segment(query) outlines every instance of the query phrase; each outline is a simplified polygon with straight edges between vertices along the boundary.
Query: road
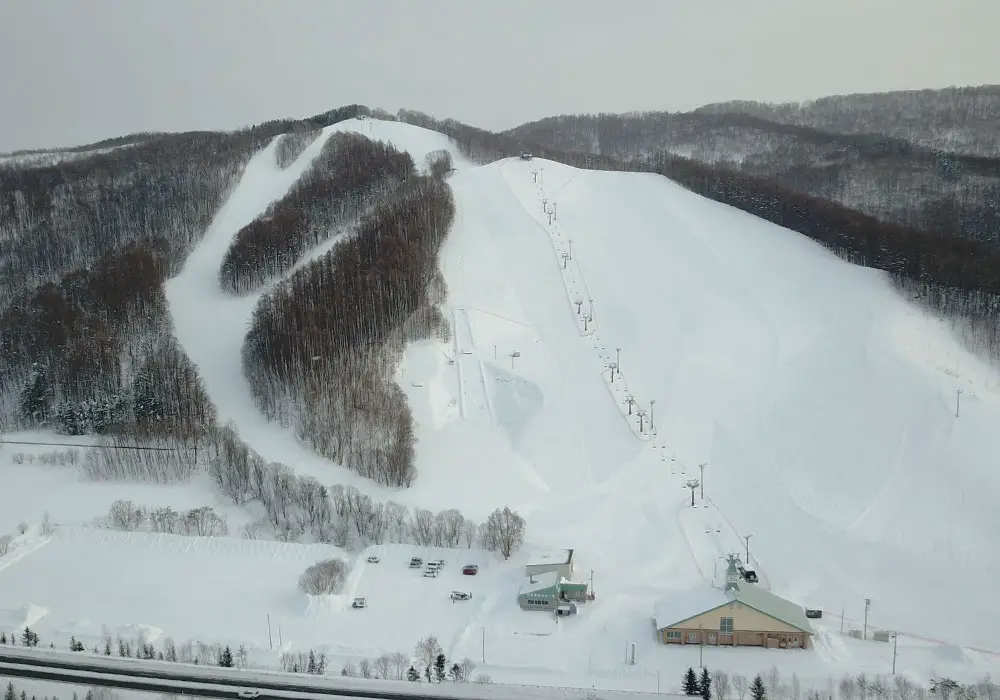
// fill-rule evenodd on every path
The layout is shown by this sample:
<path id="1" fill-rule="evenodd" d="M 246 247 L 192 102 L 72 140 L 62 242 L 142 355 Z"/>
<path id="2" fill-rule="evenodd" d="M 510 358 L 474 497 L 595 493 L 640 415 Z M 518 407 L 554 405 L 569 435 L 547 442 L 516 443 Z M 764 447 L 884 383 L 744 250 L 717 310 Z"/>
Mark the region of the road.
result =
<path id="1" fill-rule="evenodd" d="M 259 693 L 258 700 L 315 700 L 320 697 L 365 698 L 384 700 L 549 700 L 556 698 L 579 700 L 582 690 L 574 688 L 524 686 L 518 687 L 495 684 L 449 683 L 434 684 L 432 692 L 429 685 L 395 681 L 300 675 L 287 673 L 220 668 L 79 653 L 0 647 L 0 677 L 25 678 L 85 686 L 103 686 L 163 694 L 236 699 L 241 689 L 256 689 Z M 601 700 L 642 700 L 643 696 L 653 698 L 652 693 L 601 690 Z"/>

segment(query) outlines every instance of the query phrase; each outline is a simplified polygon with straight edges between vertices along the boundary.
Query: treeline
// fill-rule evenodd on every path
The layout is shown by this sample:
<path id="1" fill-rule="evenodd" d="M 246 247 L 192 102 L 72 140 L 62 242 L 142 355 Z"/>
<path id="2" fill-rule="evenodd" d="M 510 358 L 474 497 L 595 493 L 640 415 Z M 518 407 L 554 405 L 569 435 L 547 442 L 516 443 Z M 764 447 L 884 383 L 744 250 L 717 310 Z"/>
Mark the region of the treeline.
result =
<path id="1" fill-rule="evenodd" d="M 167 269 L 165 241 L 160 239 L 129 244 L 119 251 L 104 255 L 91 266 L 72 272 L 58 284 L 48 283 L 13 300 L 0 314 L 0 428 L 27 427 L 50 427 L 63 434 L 136 435 L 174 440 L 184 444 L 196 443 L 214 420 L 214 411 L 196 370 L 171 335 L 163 289 Z"/>
<path id="2" fill-rule="evenodd" d="M 343 228 L 377 197 L 392 190 L 413 173 L 414 163 L 408 153 L 400 152 L 388 144 L 374 141 L 355 133 L 339 132 L 330 137 L 313 163 L 286 195 L 271 205 L 266 212 L 237 232 L 221 264 L 220 285 L 230 293 L 241 294 L 251 291 L 292 268 L 308 249 L 327 239 Z M 296 135 L 285 135 L 279 143 L 278 156 L 282 153 L 281 145 L 290 139 L 301 139 Z"/>
<path id="3" fill-rule="evenodd" d="M 436 260 L 455 213 L 451 190 L 440 179 L 414 176 L 365 213 L 349 238 L 278 285 L 259 300 L 243 349 L 243 368 L 258 406 L 268 419 L 291 425 L 318 453 L 380 483 L 392 486 L 409 486 L 415 477 L 412 417 L 405 396 L 392 377 L 406 342 L 448 332 L 436 305 L 444 299 L 444 285 Z"/>

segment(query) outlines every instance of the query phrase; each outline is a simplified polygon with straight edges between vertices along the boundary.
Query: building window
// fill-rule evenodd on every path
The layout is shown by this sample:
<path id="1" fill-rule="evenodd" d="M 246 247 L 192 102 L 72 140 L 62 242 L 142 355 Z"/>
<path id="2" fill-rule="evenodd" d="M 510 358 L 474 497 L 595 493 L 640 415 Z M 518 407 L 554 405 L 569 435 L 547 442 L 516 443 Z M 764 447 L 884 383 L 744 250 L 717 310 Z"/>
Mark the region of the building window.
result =
<path id="1" fill-rule="evenodd" d="M 721 635 L 733 635 L 733 617 L 722 617 L 720 620 L 720 626 L 719 630 Z"/>
<path id="2" fill-rule="evenodd" d="M 667 638 L 670 639 L 677 639 L 677 640 L 681 639 L 681 632 L 678 630 L 667 630 Z"/>

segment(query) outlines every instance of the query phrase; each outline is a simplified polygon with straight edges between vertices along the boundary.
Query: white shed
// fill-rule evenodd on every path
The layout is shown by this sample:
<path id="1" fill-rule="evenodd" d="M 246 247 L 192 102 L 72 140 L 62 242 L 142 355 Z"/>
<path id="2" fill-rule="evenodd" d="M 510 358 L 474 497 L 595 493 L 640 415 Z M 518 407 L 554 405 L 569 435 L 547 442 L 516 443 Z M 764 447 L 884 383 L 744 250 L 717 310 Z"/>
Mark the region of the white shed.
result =
<path id="1" fill-rule="evenodd" d="M 569 580 L 573 580 L 573 549 L 562 549 L 536 552 L 532 555 L 525 567 L 525 574 L 530 577 L 552 572 L 557 573 L 564 578 Z"/>

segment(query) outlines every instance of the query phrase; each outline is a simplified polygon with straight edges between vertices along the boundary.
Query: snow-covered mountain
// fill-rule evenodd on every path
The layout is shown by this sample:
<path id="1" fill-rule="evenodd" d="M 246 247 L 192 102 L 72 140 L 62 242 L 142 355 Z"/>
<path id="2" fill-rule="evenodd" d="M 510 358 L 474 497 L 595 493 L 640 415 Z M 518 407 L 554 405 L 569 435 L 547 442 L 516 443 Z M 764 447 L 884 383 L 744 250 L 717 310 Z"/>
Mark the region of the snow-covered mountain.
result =
<path id="1" fill-rule="evenodd" d="M 811 653 L 706 649 L 709 666 L 752 674 L 774 664 L 818 684 L 841 671 L 888 673 L 892 648 L 840 637 L 841 613 L 856 625 L 871 598 L 870 626 L 900 631 L 899 665 L 919 679 L 941 672 L 978 676 L 998 664 L 991 653 L 956 647 L 999 649 L 1000 612 L 990 602 L 1000 563 L 995 456 L 1000 445 L 1000 376 L 961 348 L 940 324 L 900 297 L 880 273 L 847 264 L 807 238 L 691 193 L 659 175 L 584 171 L 541 159 L 472 164 L 441 134 L 398 122 L 353 119 L 330 126 L 285 170 L 276 165 L 273 145 L 255 155 L 204 237 L 165 289 L 178 342 L 201 373 L 221 423 L 232 421 L 251 449 L 328 484 L 352 484 L 373 497 L 431 510 L 456 508 L 479 521 L 495 508 L 510 505 L 528 520 L 524 552 L 505 564 L 479 553 L 484 575 L 401 582 L 413 546 L 382 546 L 382 564 L 359 563 L 343 595 L 329 602 L 296 597 L 294 575 L 325 546 L 185 539 L 168 535 L 107 534 L 73 526 L 24 536 L 18 558 L 0 559 L 1 628 L 29 623 L 54 636 L 100 636 L 95 630 L 136 625 L 176 639 L 212 639 L 267 650 L 264 615 L 281 620 L 285 649 L 322 648 L 343 660 L 409 650 L 421 635 L 437 634 L 450 658 L 469 657 L 496 680 L 651 690 L 662 675 L 665 690 L 697 659 L 697 651 L 663 648 L 651 636 L 655 600 L 714 579 L 722 554 L 748 551 L 764 587 L 826 613 Z M 418 477 L 408 490 L 382 488 L 312 453 L 292 431 L 259 415 L 241 370 L 241 346 L 258 294 L 236 297 L 221 293 L 217 271 L 233 235 L 291 188 L 333 133 L 346 129 L 390 142 L 420 163 L 434 150 L 452 151 L 455 220 L 439 260 L 448 291 L 443 310 L 453 338 L 410 343 L 396 375 L 415 415 Z M 71 476 L 11 463 L 4 453 L 0 533 L 50 512 L 57 523 L 74 524 L 100 513 L 133 486 L 91 484 L 53 505 L 52 488 Z M 546 547 L 575 548 L 578 575 L 593 577 L 597 600 L 568 622 L 519 611 L 514 600 L 525 553 Z M 197 479 L 186 487 L 143 487 L 142 502 L 177 506 L 207 484 Z M 449 588 L 474 587 L 470 605 L 446 600 Z M 126 558 L 138 573 L 120 579 L 107 570 Z M 370 598 L 366 611 L 344 607 L 354 594 Z M 693 509 L 686 480 L 704 477 Z M 635 643 L 637 665 L 622 665 L 623 647 Z"/>

